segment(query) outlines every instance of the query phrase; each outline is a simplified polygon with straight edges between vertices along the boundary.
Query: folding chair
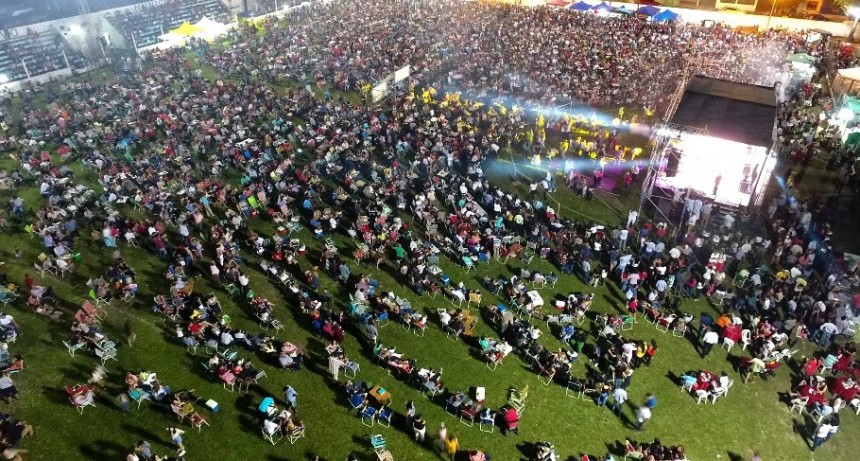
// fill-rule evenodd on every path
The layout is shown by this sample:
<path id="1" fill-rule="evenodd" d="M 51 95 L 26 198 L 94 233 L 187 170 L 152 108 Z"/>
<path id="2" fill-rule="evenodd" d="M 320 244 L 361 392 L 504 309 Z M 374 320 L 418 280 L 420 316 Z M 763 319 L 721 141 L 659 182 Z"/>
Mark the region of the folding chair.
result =
<path id="1" fill-rule="evenodd" d="M 502 363 L 502 359 L 498 359 L 492 354 L 488 354 L 487 356 L 487 360 L 486 365 L 491 371 L 495 371 L 497 369 L 498 365 Z"/>
<path id="2" fill-rule="evenodd" d="M 82 305 L 82 309 L 86 314 L 99 320 L 103 319 L 106 313 L 105 310 L 98 307 L 93 304 L 89 300 L 85 300 Z"/>
<path id="3" fill-rule="evenodd" d="M 288 435 L 288 440 L 291 445 L 297 441 L 305 436 L 305 429 L 302 425 L 292 430 Z"/>
<path id="4" fill-rule="evenodd" d="M 375 424 L 377 413 L 377 409 L 369 405 L 364 408 L 361 414 L 361 423 L 366 426 L 371 427 Z"/>
<path id="5" fill-rule="evenodd" d="M 261 429 L 264 440 L 269 441 L 272 445 L 276 445 L 283 437 L 283 434 L 281 430 L 280 425 L 270 420 L 266 419 L 264 422 L 263 428 Z"/>
<path id="6" fill-rule="evenodd" d="M 96 356 L 100 359 L 103 366 L 106 365 L 107 360 L 113 360 L 117 361 L 116 354 L 116 349 L 104 349 L 96 348 L 95 352 Z"/>
<path id="7" fill-rule="evenodd" d="M 467 272 L 474 268 L 475 267 L 474 262 L 471 257 L 467 256 L 462 256 L 461 259 L 464 264 L 465 267 Z"/>
<path id="8" fill-rule="evenodd" d="M 473 303 L 480 307 L 481 302 L 482 298 L 482 294 L 477 292 L 470 292 L 468 298 L 467 307 L 470 307 Z"/>
<path id="9" fill-rule="evenodd" d="M 633 326 L 636 322 L 634 317 L 627 315 L 623 315 L 622 318 L 621 328 L 619 328 L 623 331 L 628 331 L 633 329 Z"/>
<path id="10" fill-rule="evenodd" d="M 459 419 L 460 422 L 472 428 L 481 408 L 479 407 L 465 408 L 460 410 Z"/>
<path id="11" fill-rule="evenodd" d="M 655 328 L 659 331 L 665 334 L 674 322 L 676 317 L 675 313 L 668 316 L 660 319 L 655 323 Z"/>
<path id="12" fill-rule="evenodd" d="M 102 305 L 103 304 L 109 304 L 110 302 L 106 299 L 99 296 L 98 295 L 95 289 L 90 289 L 88 295 L 96 304 L 96 308 Z"/>
<path id="13" fill-rule="evenodd" d="M 544 385 L 548 386 L 553 380 L 557 370 L 552 369 L 548 369 L 542 365 L 538 364 L 538 369 L 539 379 Z M 542 380 L 546 377 L 546 381 Z"/>
<path id="14" fill-rule="evenodd" d="M 131 398 L 131 400 L 137 403 L 137 408 L 139 409 L 143 401 L 151 401 L 151 396 L 149 393 L 136 389 L 132 389 L 127 391 L 127 395 Z"/>
<path id="15" fill-rule="evenodd" d="M 482 415 L 479 419 L 478 423 L 479 431 L 491 433 L 494 432 L 495 420 L 493 415 L 486 417 Z"/>
<path id="16" fill-rule="evenodd" d="M 584 397 L 582 384 L 576 380 L 572 379 L 566 384 L 565 395 L 569 396 L 572 392 L 574 398 L 580 399 Z"/>
<path id="17" fill-rule="evenodd" d="M 376 321 L 378 327 L 381 328 L 387 325 L 389 321 L 390 317 L 388 312 L 382 311 L 383 312 L 379 312 L 375 313 L 374 317 Z"/>
<path id="18" fill-rule="evenodd" d="M 386 427 L 390 427 L 392 418 L 394 413 L 392 409 L 386 406 L 384 406 L 379 409 L 377 416 L 377 422 L 381 425 Z"/>
<path id="19" fill-rule="evenodd" d="M 66 347 L 68 352 L 70 356 L 74 357 L 76 352 L 84 347 L 84 343 L 82 342 L 78 342 L 74 344 L 70 344 L 70 343 L 64 340 L 62 342 Z"/>
<path id="20" fill-rule="evenodd" d="M 195 413 L 190 416 L 189 424 L 194 428 L 198 428 L 198 433 L 202 432 L 202 425 L 210 426 L 206 418 L 197 413 Z"/>
<path id="21" fill-rule="evenodd" d="M 351 361 L 344 364 L 343 369 L 344 375 L 351 379 L 356 377 L 357 373 L 360 369 L 360 365 L 357 362 Z"/>
<path id="22" fill-rule="evenodd" d="M 234 374 L 228 371 L 220 375 L 219 374 L 219 378 L 222 382 L 224 389 L 234 392 L 235 390 L 235 386 L 237 378 Z M 231 386 L 228 389 L 227 385 Z"/>

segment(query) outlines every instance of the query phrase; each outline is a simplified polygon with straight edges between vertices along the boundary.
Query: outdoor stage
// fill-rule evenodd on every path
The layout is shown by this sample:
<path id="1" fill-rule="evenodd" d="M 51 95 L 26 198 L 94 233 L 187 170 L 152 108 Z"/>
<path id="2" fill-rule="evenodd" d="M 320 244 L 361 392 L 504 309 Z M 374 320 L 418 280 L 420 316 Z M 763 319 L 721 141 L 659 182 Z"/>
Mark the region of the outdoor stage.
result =
<path id="1" fill-rule="evenodd" d="M 775 133 L 777 100 L 775 88 L 743 84 L 697 76 L 690 79 L 670 120 L 655 131 L 655 146 L 644 184 L 641 207 L 651 205 L 671 222 L 679 222 L 681 218 L 678 208 L 689 197 L 713 202 L 716 208 L 732 210 L 760 204 L 776 162 L 773 146 Z"/>
<path id="2" fill-rule="evenodd" d="M 768 159 L 768 148 L 761 146 L 754 146 L 698 134 L 685 134 L 670 141 L 667 148 L 674 151 L 663 158 L 662 173 L 657 175 L 656 187 L 675 190 L 693 190 L 698 196 L 707 198 L 721 204 L 738 207 L 750 204 L 760 178 L 770 173 L 765 169 Z M 671 159 L 672 155 L 677 157 L 677 162 Z M 666 170 L 674 166 L 674 172 Z"/>

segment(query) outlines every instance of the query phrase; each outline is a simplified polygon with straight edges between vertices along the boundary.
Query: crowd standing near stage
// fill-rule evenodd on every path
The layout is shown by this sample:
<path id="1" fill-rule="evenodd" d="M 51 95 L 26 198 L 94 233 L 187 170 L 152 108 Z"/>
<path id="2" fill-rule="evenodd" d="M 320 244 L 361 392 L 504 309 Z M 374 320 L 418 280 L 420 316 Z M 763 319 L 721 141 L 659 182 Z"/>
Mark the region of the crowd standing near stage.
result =
<path id="1" fill-rule="evenodd" d="M 821 91 L 797 91 L 779 110 L 787 187 L 752 214 L 767 218 L 768 229 L 733 213 L 713 217 L 707 198 L 687 193 L 680 225 L 645 219 L 631 212 L 624 227 L 565 219 L 545 198 L 561 183 L 584 192 L 600 183 L 600 173 L 557 177 L 565 168 L 553 169 L 523 197 L 489 181 L 482 168 L 510 144 L 560 159 L 594 153 L 595 160 L 624 157 L 616 128 L 569 116 L 534 116 L 527 108 L 578 101 L 594 107 L 664 109 L 688 59 L 708 59 L 714 77 L 769 84 L 789 52 L 805 51 L 832 63 L 834 51 L 788 31 L 746 35 L 725 28 L 646 23 L 634 18 L 605 18 L 547 9 L 524 9 L 476 3 L 343 2 L 300 10 L 288 23 L 267 22 L 235 32 L 226 47 L 195 42 L 198 63 L 215 69 L 216 78 L 208 79 L 193 60 L 174 50 L 148 57 L 144 70 L 104 84 L 63 84 L 55 107 L 33 106 L 31 91 L 19 122 L 6 122 L 19 138 L 9 145 L 21 166 L 1 178 L 17 187 L 37 186 L 45 202 L 36 205 L 14 197 L 5 214 L 44 244 L 35 269 L 62 275 L 75 269 L 77 239 L 92 238 L 113 253 L 115 262 L 87 284 L 92 302 L 139 299 L 134 264 L 123 259 L 120 247 L 133 244 L 159 255 L 170 290 L 154 295 L 153 311 L 176 323 L 176 342 L 191 349 L 239 346 L 254 351 L 255 359 L 299 373 L 307 356 L 300 345 L 275 338 L 284 311 L 257 293 L 247 273 L 259 267 L 288 295 L 307 326 L 327 338 L 331 373 L 355 373 L 354 363 L 341 347 L 347 322 L 358 325 L 382 364 L 423 390 L 444 393 L 445 404 L 516 434 L 523 391 L 513 393 L 506 406 L 488 414 L 456 390 L 443 388 L 441 374 L 382 345 L 376 323 L 389 315 L 422 330 L 429 320 L 407 300 L 389 295 L 373 276 L 373 269 L 389 271 L 423 301 L 439 294 L 464 301 L 481 292 L 437 271 L 440 256 L 464 265 L 512 259 L 525 262 L 513 277 L 483 281 L 484 297 L 494 293 L 524 320 L 496 307 L 498 341 L 481 338 L 482 355 L 498 365 L 515 349 L 542 379 L 563 385 L 620 414 L 634 370 L 660 359 L 657 343 L 625 339 L 623 322 L 638 315 L 697 341 L 706 357 L 716 343 L 744 346 L 743 381 L 772 376 L 786 359 L 812 363 L 785 393 L 790 401 L 821 417 L 809 437 L 813 450 L 827 440 L 820 427 L 837 428 L 839 408 L 858 405 L 853 335 L 859 300 L 851 297 L 860 276 L 832 247 L 830 225 L 839 210 L 836 199 L 799 200 L 791 193 L 802 164 L 833 136 L 805 105 Z M 98 306 L 86 306 L 71 319 L 62 319 L 52 287 L 4 277 L 36 313 L 70 322 L 69 347 L 109 355 L 118 341 L 100 330 Z M 600 315 L 588 293 L 573 294 L 557 307 L 537 305 L 526 284 L 544 286 L 574 275 L 588 286 L 616 285 L 628 316 Z M 358 91 L 407 63 L 413 67 L 411 85 L 383 111 L 351 102 L 331 90 Z M 127 379 L 129 394 L 167 400 L 181 421 L 201 425 L 200 403 L 190 391 L 175 393 L 147 371 Z M 235 331 L 215 295 L 193 290 L 198 274 L 242 300 L 245 313 L 269 328 L 256 333 Z M 264 378 L 251 360 L 214 354 L 206 370 L 226 385 L 249 386 Z M 595 338 L 557 317 L 567 349 L 552 352 L 541 345 L 539 324 L 552 315 L 591 318 L 601 326 Z M 294 391 L 286 409 L 260 405 L 263 431 L 304 436 Z M 732 385 L 717 371 L 693 370 L 690 392 L 717 400 Z M 684 459 L 684 448 L 628 441 L 626 448 L 659 459 Z M 293 234 L 326 240 L 326 248 L 315 265 L 300 263 L 307 250 Z M 454 310 L 443 324 L 454 336 L 470 336 L 470 315 Z M 321 272 L 328 274 L 352 294 L 350 303 L 318 290 Z M 695 317 L 683 311 L 682 300 L 714 302 L 723 315 Z M 77 183 L 68 162 L 81 162 L 105 190 L 92 191 Z M 91 404 L 98 377 L 86 386 L 67 389 L 72 404 L 81 409 Z M 351 380 L 343 387 L 360 412 L 368 408 L 371 392 Z M 637 430 L 660 413 L 653 395 L 636 409 Z M 570 367 L 581 355 L 596 363 L 589 376 L 571 376 Z M 813 357 L 791 357 L 794 344 L 811 340 L 821 347 Z M 857 186 L 846 155 L 837 151 L 833 167 L 846 168 L 844 185 Z M 552 262 L 557 273 L 530 269 L 528 255 Z M 356 248 L 339 248 L 325 239 L 338 234 L 353 238 Z M 555 459 L 552 443 L 540 442 L 533 459 Z M 152 456 L 150 445 L 142 441 L 127 458 Z M 423 438 L 424 420 L 415 414 L 409 427 Z M 4 397 L 17 398 L 12 380 L 4 377 Z M 276 87 L 286 81 L 323 89 L 321 94 L 300 87 Z M 181 434 L 170 432 L 178 451 L 185 452 Z M 561 138 L 558 147 L 547 143 L 546 130 Z M 140 211 L 135 219 L 121 211 L 134 205 Z M 260 222 L 272 223 L 273 234 L 262 234 Z M 60 147 L 46 152 L 41 141 Z M 578 128 L 592 132 L 582 140 Z"/>

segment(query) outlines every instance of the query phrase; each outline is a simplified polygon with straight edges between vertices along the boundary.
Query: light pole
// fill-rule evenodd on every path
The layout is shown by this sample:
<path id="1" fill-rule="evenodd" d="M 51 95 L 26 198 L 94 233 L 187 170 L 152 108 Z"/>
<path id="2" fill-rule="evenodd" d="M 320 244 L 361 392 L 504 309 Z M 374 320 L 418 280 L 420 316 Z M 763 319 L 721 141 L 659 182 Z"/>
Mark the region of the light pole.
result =
<path id="1" fill-rule="evenodd" d="M 848 14 L 854 18 L 854 20 L 849 38 L 852 42 L 854 40 L 854 36 L 856 32 L 858 24 L 858 20 L 860 20 L 860 6 L 852 6 L 848 8 Z"/>
<path id="2" fill-rule="evenodd" d="M 773 15 L 775 11 L 775 8 L 777 4 L 778 0 L 771 0 L 772 2 L 772 7 L 768 16 L 768 18 L 766 24 L 766 29 L 770 29 L 770 22 Z"/>

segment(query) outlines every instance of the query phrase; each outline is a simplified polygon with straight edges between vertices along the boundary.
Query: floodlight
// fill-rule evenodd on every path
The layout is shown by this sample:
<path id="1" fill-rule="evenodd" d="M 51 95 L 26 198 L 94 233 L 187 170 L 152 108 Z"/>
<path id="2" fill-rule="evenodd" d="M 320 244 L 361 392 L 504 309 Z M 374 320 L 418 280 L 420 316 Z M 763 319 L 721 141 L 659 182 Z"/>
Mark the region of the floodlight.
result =
<path id="1" fill-rule="evenodd" d="M 84 30 L 80 25 L 76 24 L 73 24 L 69 26 L 69 33 L 74 36 L 83 36 L 84 34 Z"/>
<path id="2" fill-rule="evenodd" d="M 0 74 L 0 84 L 4 84 L 8 82 L 9 80 L 8 76 L 4 74 Z"/>

